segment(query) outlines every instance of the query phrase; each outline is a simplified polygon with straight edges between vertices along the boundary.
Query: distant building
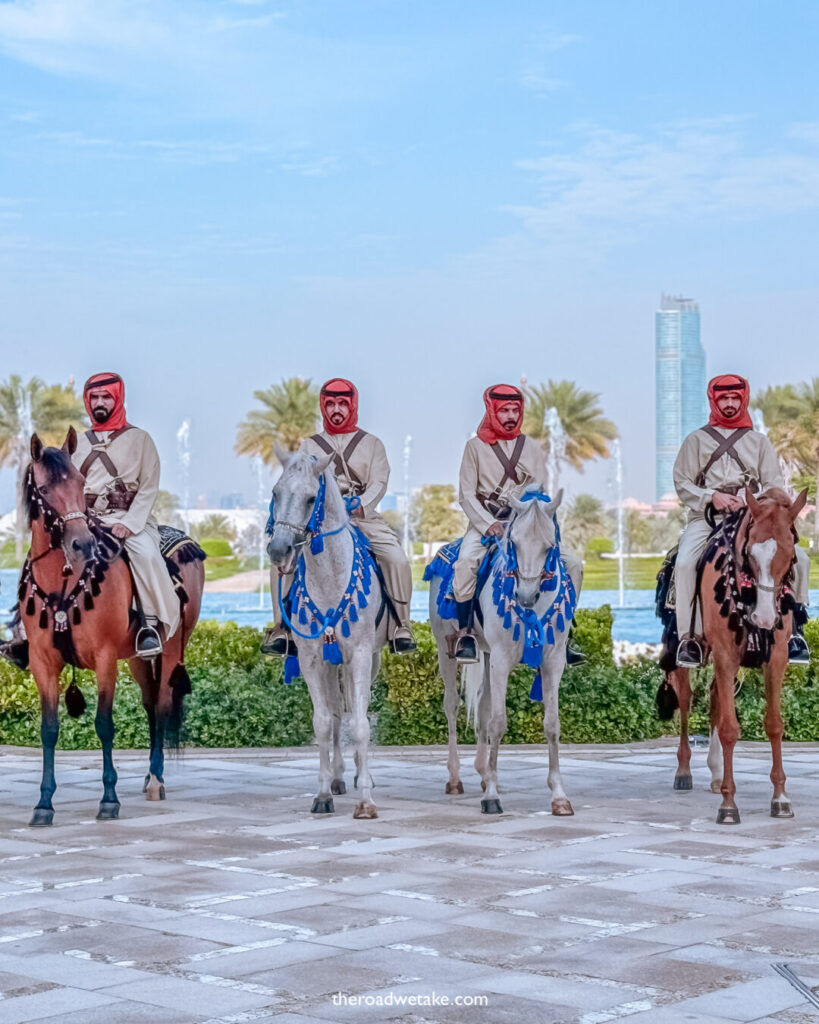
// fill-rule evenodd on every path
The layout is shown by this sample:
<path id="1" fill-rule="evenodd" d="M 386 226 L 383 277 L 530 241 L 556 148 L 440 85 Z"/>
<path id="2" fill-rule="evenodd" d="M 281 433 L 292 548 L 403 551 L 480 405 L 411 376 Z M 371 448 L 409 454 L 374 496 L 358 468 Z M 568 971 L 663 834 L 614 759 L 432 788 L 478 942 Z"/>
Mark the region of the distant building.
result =
<path id="1" fill-rule="evenodd" d="M 707 420 L 706 373 L 706 356 L 700 341 L 700 310 L 692 299 L 663 295 L 655 317 L 655 428 L 656 450 L 656 497 L 658 501 L 674 493 L 673 466 L 683 439 L 692 431 L 702 426 Z"/>
<path id="2" fill-rule="evenodd" d="M 222 494 L 219 500 L 219 507 L 222 509 L 236 509 L 244 507 L 244 495 L 238 492 Z"/>

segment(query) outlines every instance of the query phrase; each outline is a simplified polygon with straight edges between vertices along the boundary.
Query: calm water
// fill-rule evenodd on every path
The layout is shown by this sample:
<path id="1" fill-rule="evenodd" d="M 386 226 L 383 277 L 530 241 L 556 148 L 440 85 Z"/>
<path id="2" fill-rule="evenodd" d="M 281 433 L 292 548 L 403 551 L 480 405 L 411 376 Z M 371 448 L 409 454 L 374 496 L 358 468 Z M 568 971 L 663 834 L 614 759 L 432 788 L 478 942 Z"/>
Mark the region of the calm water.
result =
<path id="1" fill-rule="evenodd" d="M 589 590 L 581 592 L 580 607 L 595 608 L 607 603 L 611 605 L 614 613 L 613 638 L 619 641 L 655 643 L 660 641 L 660 624 L 654 613 L 654 590 L 633 590 L 625 592 L 625 607 L 617 607 L 619 595 L 617 590 Z M 222 621 L 234 621 L 243 625 L 251 625 L 261 628 L 270 620 L 270 596 L 265 594 L 265 605 L 260 609 L 258 593 L 206 593 L 204 597 L 201 618 Z M 18 573 L 13 570 L 0 570 L 0 608 L 4 611 L 15 603 Z M 428 591 L 419 591 L 413 594 L 412 607 L 412 619 L 423 621 L 428 618 Z M 816 615 L 819 610 L 819 590 L 811 590 L 811 614 Z"/>

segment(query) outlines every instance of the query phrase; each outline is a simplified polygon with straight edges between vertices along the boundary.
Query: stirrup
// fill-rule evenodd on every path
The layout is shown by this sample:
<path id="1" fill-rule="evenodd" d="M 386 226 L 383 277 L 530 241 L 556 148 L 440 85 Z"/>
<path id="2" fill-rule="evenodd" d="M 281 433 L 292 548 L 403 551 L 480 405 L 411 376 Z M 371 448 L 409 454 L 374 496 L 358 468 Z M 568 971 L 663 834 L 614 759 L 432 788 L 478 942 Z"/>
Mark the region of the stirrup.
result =
<path id="1" fill-rule="evenodd" d="M 788 660 L 789 664 L 800 665 L 810 665 L 810 650 L 804 638 L 799 632 L 795 632 L 789 639 L 788 644 Z"/>
<path id="2" fill-rule="evenodd" d="M 297 656 L 297 650 L 290 631 L 279 625 L 267 629 L 260 648 L 262 654 L 280 657 Z"/>
<path id="3" fill-rule="evenodd" d="M 702 667 L 704 660 L 704 655 L 702 646 L 695 636 L 690 635 L 680 639 L 677 650 L 676 663 L 677 667 L 692 668 L 697 668 Z"/>
<path id="4" fill-rule="evenodd" d="M 476 636 L 468 627 L 447 635 L 448 655 L 460 664 L 473 664 L 479 661 Z"/>
<path id="5" fill-rule="evenodd" d="M 585 654 L 581 651 L 575 648 L 569 643 L 567 643 L 566 650 L 566 661 L 567 667 L 578 667 L 586 663 L 587 659 Z"/>
<path id="6" fill-rule="evenodd" d="M 398 654 L 404 654 L 413 652 L 417 650 L 417 643 L 410 627 L 408 626 L 397 626 L 390 640 L 390 646 L 393 653 Z"/>
<path id="7" fill-rule="evenodd" d="M 16 667 L 22 670 L 28 669 L 29 665 L 29 643 L 27 639 L 20 640 L 14 637 L 7 641 L 0 642 L 0 657 L 4 658 Z"/>
<path id="8" fill-rule="evenodd" d="M 162 654 L 162 641 L 157 627 L 151 624 L 147 623 L 141 626 L 137 632 L 135 640 L 135 655 L 143 659 L 151 660 Z"/>

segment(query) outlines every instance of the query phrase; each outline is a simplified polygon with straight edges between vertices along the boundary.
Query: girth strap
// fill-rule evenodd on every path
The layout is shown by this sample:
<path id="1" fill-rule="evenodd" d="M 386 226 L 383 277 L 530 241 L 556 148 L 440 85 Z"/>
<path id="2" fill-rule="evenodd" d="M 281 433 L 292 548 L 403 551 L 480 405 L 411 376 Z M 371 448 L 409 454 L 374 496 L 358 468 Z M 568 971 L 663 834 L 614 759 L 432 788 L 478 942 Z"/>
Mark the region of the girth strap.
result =
<path id="1" fill-rule="evenodd" d="M 349 460 L 355 450 L 366 435 L 366 431 L 358 429 L 350 440 L 342 453 L 337 452 L 319 433 L 312 435 L 311 440 L 327 454 L 334 455 L 333 462 L 336 468 L 336 475 L 340 474 L 348 477 L 352 483 L 362 490 L 366 489 L 366 484 L 349 465 Z"/>
<path id="2" fill-rule="evenodd" d="M 718 446 L 710 456 L 705 466 L 696 477 L 696 486 L 705 487 L 707 474 L 714 464 L 726 454 L 733 459 L 743 473 L 747 472 L 747 468 L 735 449 L 735 444 L 752 428 L 748 427 L 739 428 L 726 437 L 709 424 L 701 428 L 718 442 Z"/>
<path id="3" fill-rule="evenodd" d="M 107 451 L 99 447 L 102 443 L 93 430 L 85 431 L 85 436 L 93 448 L 86 457 L 80 468 L 81 475 L 85 476 L 92 465 L 98 460 L 102 461 L 104 467 L 109 474 L 118 481 L 119 473 Z M 113 440 L 131 428 L 129 424 L 111 433 L 108 443 L 110 444 Z"/>

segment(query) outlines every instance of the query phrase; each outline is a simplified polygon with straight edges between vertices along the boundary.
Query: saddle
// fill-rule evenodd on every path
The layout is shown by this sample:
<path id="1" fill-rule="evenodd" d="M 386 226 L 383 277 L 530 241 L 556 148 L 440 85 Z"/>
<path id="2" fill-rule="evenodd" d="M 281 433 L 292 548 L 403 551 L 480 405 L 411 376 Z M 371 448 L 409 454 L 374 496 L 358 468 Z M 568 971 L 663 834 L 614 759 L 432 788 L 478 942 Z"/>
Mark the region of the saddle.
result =
<path id="1" fill-rule="evenodd" d="M 428 582 L 438 576 L 441 580 L 437 601 L 437 608 L 440 618 L 444 620 L 457 618 L 457 606 L 453 594 L 454 565 L 458 558 L 462 541 L 460 538 L 443 546 L 424 570 L 423 579 Z M 497 547 L 497 540 L 492 537 L 486 546 L 486 551 L 478 570 L 473 607 L 475 616 L 482 622 L 482 612 L 479 599 L 483 589 L 491 575 L 492 563 Z"/>

